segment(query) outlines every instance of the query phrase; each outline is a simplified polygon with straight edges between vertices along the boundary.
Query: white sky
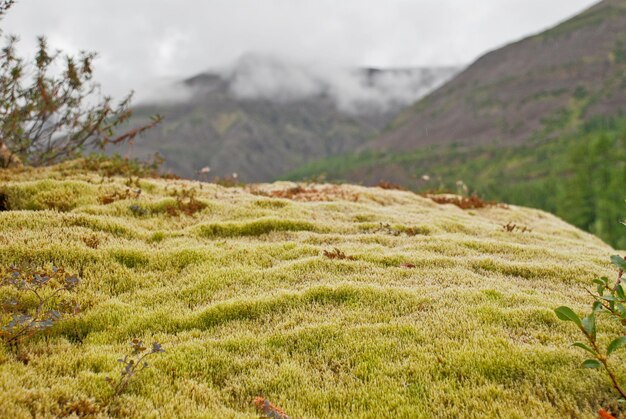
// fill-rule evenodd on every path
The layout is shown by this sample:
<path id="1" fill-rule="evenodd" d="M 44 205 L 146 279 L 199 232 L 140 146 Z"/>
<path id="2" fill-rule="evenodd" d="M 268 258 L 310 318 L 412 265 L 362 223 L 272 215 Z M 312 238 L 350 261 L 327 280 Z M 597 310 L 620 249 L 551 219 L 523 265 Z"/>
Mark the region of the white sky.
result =
<path id="1" fill-rule="evenodd" d="M 487 51 L 553 25 L 592 5 L 595 0 L 169 0 L 20 0 L 0 24 L 5 33 L 18 34 L 22 40 L 22 51 L 31 51 L 36 35 L 47 35 L 52 46 L 70 52 L 81 50 L 97 51 L 100 55 L 95 67 L 105 92 L 118 96 L 129 89 L 148 90 L 155 82 L 183 78 L 211 68 L 228 65 L 245 53 L 265 53 L 302 63 L 321 63 L 330 67 L 352 67 L 357 66 L 398 67 L 466 64 Z"/>

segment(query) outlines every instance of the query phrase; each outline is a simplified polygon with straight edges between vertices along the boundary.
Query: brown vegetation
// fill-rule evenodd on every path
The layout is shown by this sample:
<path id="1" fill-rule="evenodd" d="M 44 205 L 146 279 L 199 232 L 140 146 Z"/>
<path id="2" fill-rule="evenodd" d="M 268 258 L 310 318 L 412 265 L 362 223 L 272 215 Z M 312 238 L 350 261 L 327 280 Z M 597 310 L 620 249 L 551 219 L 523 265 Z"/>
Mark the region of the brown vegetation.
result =
<path id="1" fill-rule="evenodd" d="M 423 196 L 430 199 L 440 205 L 451 204 L 463 209 L 476 209 L 494 207 L 507 208 L 506 204 L 498 203 L 494 201 L 487 201 L 476 195 L 465 196 L 451 195 L 446 194 L 444 195 L 440 195 L 424 194 Z"/>
<path id="2" fill-rule="evenodd" d="M 305 202 L 324 201 L 345 200 L 355 202 L 359 201 L 359 195 L 355 192 L 342 187 L 341 185 L 298 185 L 287 189 L 263 190 L 257 185 L 248 188 L 248 192 L 256 195 L 274 198 L 281 198 Z"/>
<path id="3" fill-rule="evenodd" d="M 348 256 L 343 252 L 337 248 L 333 248 L 333 250 L 331 251 L 324 250 L 323 255 L 328 258 L 330 259 L 345 260 L 355 260 L 357 259 L 353 256 Z"/>

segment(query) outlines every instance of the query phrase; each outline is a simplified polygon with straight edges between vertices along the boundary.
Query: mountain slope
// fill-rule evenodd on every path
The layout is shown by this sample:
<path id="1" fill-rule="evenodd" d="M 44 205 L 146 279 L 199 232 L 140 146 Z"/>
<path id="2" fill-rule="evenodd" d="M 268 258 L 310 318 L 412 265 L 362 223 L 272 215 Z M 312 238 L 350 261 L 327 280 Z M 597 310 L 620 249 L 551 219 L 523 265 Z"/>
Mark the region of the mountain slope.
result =
<path id="1" fill-rule="evenodd" d="M 243 181 L 268 181 L 311 161 L 354 150 L 379 133 L 395 114 L 407 104 L 437 87 L 457 72 L 456 68 L 388 70 L 367 69 L 339 74 L 319 75 L 307 68 L 298 67 L 265 57 L 248 56 L 243 58 L 229 72 L 200 74 L 175 87 L 188 95 L 182 101 L 140 106 L 134 111 L 140 119 L 154 113 L 162 113 L 166 118 L 163 124 L 135 143 L 134 152 L 141 157 L 158 152 L 165 157 L 167 168 L 182 176 L 195 177 L 198 169 L 209 166 L 213 176 L 228 176 L 236 172 Z"/>
<path id="2" fill-rule="evenodd" d="M 382 179 L 417 190 L 457 190 L 458 185 L 484 197 L 547 210 L 617 246 L 626 247 L 626 239 L 614 226 L 623 219 L 626 178 L 626 0 L 608 0 L 549 30 L 485 55 L 451 81 L 399 115 L 382 135 L 364 145 L 360 152 L 343 155 L 305 165 L 286 175 L 287 179 L 312 178 L 324 172 L 328 178 L 374 185 Z"/>
<path id="3" fill-rule="evenodd" d="M 40 170 L 0 171 L 0 191 L 10 211 L 0 212 L 0 267 L 56 264 L 83 277 L 75 295 L 84 310 L 78 317 L 58 323 L 45 338 L 36 338 L 24 345 L 30 359 L 26 365 L 0 345 L 0 417 L 56 417 L 74 412 L 82 406 L 106 417 L 101 405 L 110 393 L 105 377 L 118 377 L 121 366 L 116 360 L 128 350 L 131 338 L 160 342 L 167 352 L 150 358 L 150 368 L 134 377 L 113 411 L 124 417 L 255 417 L 252 399 L 263 395 L 297 417 L 595 417 L 598 407 L 615 398 L 605 377 L 579 367 L 584 355 L 569 344 L 580 336 L 575 327 L 558 321 L 552 310 L 563 303 L 582 311 L 590 301 L 583 287 L 595 275 L 615 275 L 606 260 L 614 251 L 597 239 L 544 212 L 514 206 L 464 210 L 448 205 L 440 206 L 413 193 L 345 185 L 299 185 L 285 183 L 228 189 L 200 182 L 139 179 L 131 187 L 143 190 L 139 197 L 127 196 L 128 178 L 86 171 L 80 162 Z M 205 207 L 192 216 L 171 214 L 177 191 L 193 189 Z M 322 253 L 336 247 L 354 259 L 330 259 Z M 531 228 L 532 232 L 506 232 L 501 226 L 511 222 Z M 614 362 L 624 362 L 620 352 Z"/>
<path id="4" fill-rule="evenodd" d="M 626 110 L 626 0 L 605 0 L 579 15 L 547 31 L 486 54 L 451 81 L 398 116 L 392 124 L 393 128 L 368 145 L 370 150 L 409 150 L 429 145 L 446 145 L 455 144 L 472 146 L 489 144 L 512 145 L 549 138 L 567 131 L 573 131 L 583 122 L 598 116 L 614 116 Z"/>

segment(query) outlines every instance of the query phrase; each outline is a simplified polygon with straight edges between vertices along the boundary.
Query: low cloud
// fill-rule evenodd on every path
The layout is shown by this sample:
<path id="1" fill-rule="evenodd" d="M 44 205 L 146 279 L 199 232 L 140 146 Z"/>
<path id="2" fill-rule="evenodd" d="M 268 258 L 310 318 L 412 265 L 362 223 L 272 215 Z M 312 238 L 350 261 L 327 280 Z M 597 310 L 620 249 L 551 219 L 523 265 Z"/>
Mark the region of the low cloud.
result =
<path id="1" fill-rule="evenodd" d="M 232 64 L 213 71 L 226 83 L 231 94 L 240 99 L 247 100 L 261 99 L 285 103 L 320 96 L 330 97 L 339 109 L 356 114 L 362 111 L 384 111 L 413 103 L 451 78 L 459 71 L 459 67 L 448 67 L 393 69 L 384 70 L 376 69 L 361 69 L 327 66 L 297 62 L 261 54 L 246 54 Z M 185 100 L 189 94 L 187 89 L 161 89 L 161 100 Z M 171 90 L 172 96 L 166 95 Z M 193 86 L 197 92 L 198 86 Z"/>
<path id="2" fill-rule="evenodd" d="M 453 65 L 470 62 L 484 52 L 552 25 L 593 4 L 596 0 L 482 0 L 478 2 L 463 0 L 298 0 L 275 0 L 264 2 L 256 0 L 106 0 L 24 0 L 18 2 L 1 22 L 4 34 L 15 33 L 21 37 L 20 50 L 33 56 L 37 35 L 48 35 L 52 48 L 60 48 L 70 53 L 86 50 L 99 52 L 95 78 L 102 83 L 103 92 L 117 98 L 134 88 L 138 93 L 137 100 L 147 97 L 175 97 L 179 92 L 160 95 L 159 89 L 168 90 L 167 83 L 197 74 L 206 69 L 226 66 L 247 52 L 258 51 L 297 62 L 297 69 L 277 71 L 293 85 L 288 93 L 280 88 L 281 80 L 274 87 L 280 94 L 305 94 L 315 89 L 320 78 L 343 106 L 350 107 L 356 97 L 381 96 L 375 89 L 362 89 L 360 80 L 351 77 L 349 68 L 374 66 L 387 68 Z M 400 97 L 414 98 L 414 87 L 402 76 L 394 77 L 384 91 L 394 91 L 392 102 Z M 250 81 L 237 86 L 237 94 L 262 96 L 267 88 L 257 89 L 260 83 Z M 274 70 L 268 75 L 258 71 L 246 77 L 265 81 L 266 86 L 274 82 Z M 321 68 L 315 63 L 323 63 L 330 68 Z M 383 104 L 390 98 L 378 99 Z"/>

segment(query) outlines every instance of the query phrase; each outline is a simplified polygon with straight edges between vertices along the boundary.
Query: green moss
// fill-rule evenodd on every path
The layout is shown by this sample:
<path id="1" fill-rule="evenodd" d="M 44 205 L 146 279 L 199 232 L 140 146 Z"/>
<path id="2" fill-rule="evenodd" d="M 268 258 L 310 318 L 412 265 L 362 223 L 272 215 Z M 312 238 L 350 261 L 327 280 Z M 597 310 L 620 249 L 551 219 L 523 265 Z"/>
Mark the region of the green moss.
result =
<path id="1" fill-rule="evenodd" d="M 226 223 L 212 223 L 199 226 L 198 231 L 201 236 L 209 238 L 222 237 L 259 236 L 272 232 L 289 231 L 315 231 L 316 228 L 314 224 L 307 222 L 291 220 L 275 219 L 261 219 L 252 222 Z"/>
<path id="2" fill-rule="evenodd" d="M 159 243 L 163 241 L 166 237 L 165 233 L 160 231 L 158 232 L 156 232 L 151 235 L 149 241 L 155 243 Z"/>
<path id="3" fill-rule="evenodd" d="M 67 400 L 106 400 L 110 391 L 104 378 L 119 374 L 118 358 L 127 351 L 130 338 L 161 342 L 168 352 L 150 360 L 150 368 L 138 375 L 126 391 L 120 416 L 143 417 L 158 411 L 162 417 L 255 417 L 251 400 L 261 394 L 282 407 L 293 417 L 432 417 L 434 411 L 450 417 L 590 417 L 596 414 L 598 400 L 609 400 L 613 393 L 602 377 L 577 368 L 583 356 L 568 346 L 578 332 L 558 322 L 551 308 L 564 304 L 580 308 L 588 303 L 583 287 L 591 275 L 613 274 L 604 260 L 614 250 L 558 219 L 542 212 L 517 207 L 480 209 L 470 214 L 455 207 L 439 206 L 413 193 L 343 185 L 340 192 L 359 198 L 355 203 L 332 194 L 325 203 L 260 198 L 242 189 L 235 191 L 204 183 L 197 196 L 211 207 L 192 216 L 171 217 L 155 213 L 136 218 L 127 210 L 130 202 L 98 204 L 101 177 L 82 172 L 64 181 L 57 167 L 19 173 L 2 172 L 5 184 L 25 206 L 38 201 L 37 179 L 48 176 L 56 181 L 42 181 L 43 189 L 61 191 L 72 208 L 68 214 L 54 210 L 0 212 L 0 266 L 55 263 L 83 277 L 75 297 L 84 309 L 78 317 L 59 322 L 45 337 L 32 339 L 25 347 L 31 357 L 28 366 L 0 347 L 0 417 L 57 417 L 63 415 Z M 170 201 L 169 190 L 194 187 L 185 181 L 154 180 L 132 204 L 155 209 Z M 510 221 L 533 227 L 532 233 L 509 234 L 500 227 Z M 356 259 L 335 260 L 322 255 L 335 247 Z M 125 178 L 112 178 L 105 188 L 124 188 Z M 83 239 L 97 234 L 99 246 L 89 248 Z M 0 300 L 8 296 L 0 286 Z"/>
<path id="4" fill-rule="evenodd" d="M 9 208 L 13 210 L 30 210 L 34 211 L 47 210 L 54 210 L 62 212 L 70 211 L 75 208 L 82 205 L 95 204 L 97 201 L 97 193 L 92 185 L 83 182 L 48 180 L 40 180 L 42 181 L 27 182 L 16 184 L 11 184 L 5 185 L 0 188 L 0 193 L 4 194 Z"/>

